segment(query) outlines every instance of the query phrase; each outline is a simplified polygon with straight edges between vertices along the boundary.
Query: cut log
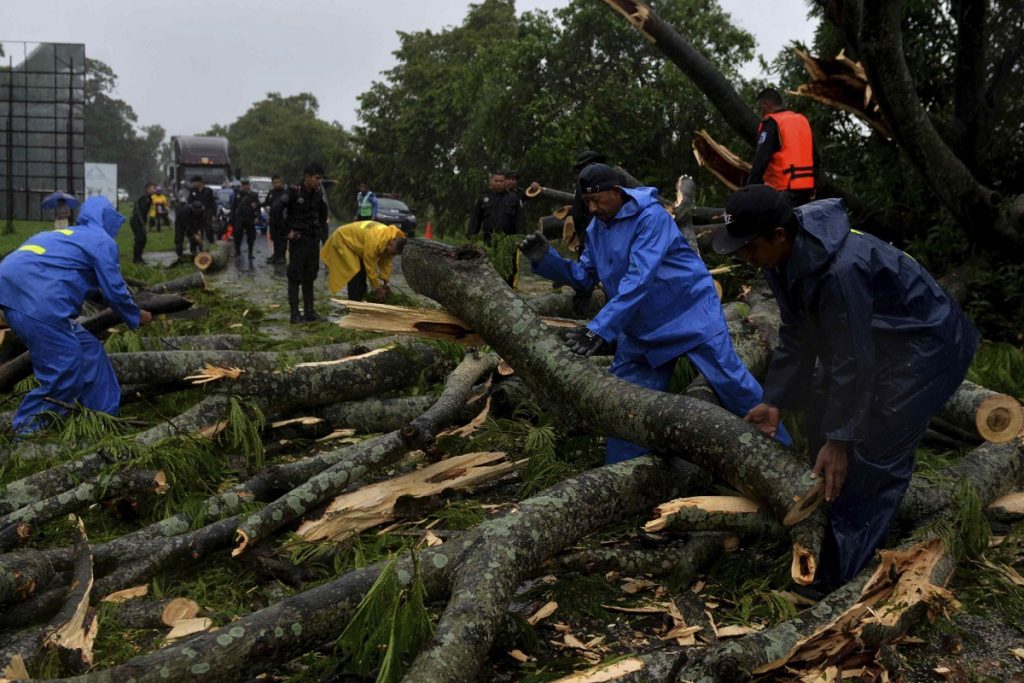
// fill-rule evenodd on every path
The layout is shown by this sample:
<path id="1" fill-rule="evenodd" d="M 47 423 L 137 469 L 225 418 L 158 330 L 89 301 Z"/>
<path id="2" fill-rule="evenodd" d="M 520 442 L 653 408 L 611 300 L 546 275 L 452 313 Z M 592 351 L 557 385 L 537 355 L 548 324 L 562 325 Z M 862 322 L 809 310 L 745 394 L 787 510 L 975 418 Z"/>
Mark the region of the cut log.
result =
<path id="1" fill-rule="evenodd" d="M 1018 401 L 1009 396 L 995 392 L 969 381 L 964 381 L 937 416 L 941 420 L 982 440 L 997 443 L 1006 443 L 1016 438 L 1024 427 L 1024 411 Z"/>
<path id="2" fill-rule="evenodd" d="M 616 546 L 587 549 L 573 552 L 560 556 L 544 564 L 541 569 L 544 573 L 567 572 L 603 574 L 611 570 L 630 575 L 662 576 L 672 574 L 674 582 L 681 585 L 724 552 L 727 533 L 691 533 L 686 539 L 676 540 L 656 548 L 629 546 Z"/>
<path id="3" fill-rule="evenodd" d="M 810 472 L 795 456 L 735 416 L 718 407 L 692 398 L 653 391 L 624 381 L 598 369 L 571 352 L 503 282 L 478 249 L 451 247 L 434 242 L 410 241 L 403 255 L 403 269 L 407 280 L 415 291 L 442 303 L 449 310 L 466 321 L 510 364 L 531 388 L 559 404 L 572 408 L 595 431 L 646 445 L 658 451 L 681 454 L 728 482 L 743 494 L 760 501 L 788 526 L 808 516 L 821 501 L 821 482 L 810 478 Z"/>
<path id="4" fill-rule="evenodd" d="M 457 317 L 441 310 L 413 308 L 374 303 L 332 299 L 336 303 L 345 306 L 349 312 L 336 323 L 340 328 L 363 331 L 399 334 L 431 339 L 436 339 L 456 342 L 468 346 L 481 346 L 484 342 L 471 327 Z M 575 322 L 559 318 L 542 318 L 542 322 L 552 327 L 570 328 L 578 326 Z"/>
<path id="5" fill-rule="evenodd" d="M 367 529 L 396 519 L 400 516 L 395 507 L 400 498 L 411 499 L 443 495 L 447 492 L 467 489 L 506 475 L 523 465 L 525 461 L 512 462 L 505 460 L 505 454 L 500 452 L 485 452 L 459 455 L 433 464 L 405 475 L 362 488 L 334 499 L 321 517 L 303 523 L 296 532 L 308 541 L 328 540 L 343 541 Z"/>
<path id="6" fill-rule="evenodd" d="M 221 269 L 228 263 L 232 250 L 232 246 L 225 242 L 216 242 L 207 245 L 206 249 L 198 253 L 193 260 L 194 265 L 202 272 L 215 272 Z"/>
<path id="7" fill-rule="evenodd" d="M 532 199 L 541 196 L 563 204 L 567 203 L 571 204 L 574 200 L 574 194 L 545 187 L 528 187 L 525 192 L 526 196 Z"/>
<path id="8" fill-rule="evenodd" d="M 699 165 L 705 168 L 726 185 L 730 190 L 734 191 L 746 184 L 751 167 L 749 163 L 745 161 L 726 147 L 715 141 L 706 130 L 701 130 L 695 134 L 693 141 L 693 149 L 694 155 Z"/>

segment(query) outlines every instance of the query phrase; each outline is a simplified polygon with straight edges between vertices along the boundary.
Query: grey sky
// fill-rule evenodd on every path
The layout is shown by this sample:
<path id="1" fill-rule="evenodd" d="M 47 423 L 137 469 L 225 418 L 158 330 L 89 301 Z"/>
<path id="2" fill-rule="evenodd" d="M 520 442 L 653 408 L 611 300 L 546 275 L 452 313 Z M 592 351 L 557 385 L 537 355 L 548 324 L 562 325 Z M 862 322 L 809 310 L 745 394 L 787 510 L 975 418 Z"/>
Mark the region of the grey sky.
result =
<path id="1" fill-rule="evenodd" d="M 147 0 L 0 0 L 0 41 L 85 42 L 87 56 L 108 63 L 119 77 L 117 95 L 134 107 L 141 125 L 160 123 L 172 134 L 202 132 L 215 123 L 229 124 L 272 90 L 288 95 L 309 90 L 319 99 L 321 117 L 348 126 L 356 124 L 356 97 L 394 63 L 392 52 L 400 45 L 395 31 L 435 30 L 462 23 L 468 0 L 307 0 L 300 2 L 237 0 L 155 2 Z M 770 59 L 793 38 L 809 42 L 812 34 L 804 0 L 719 0 L 737 23 L 757 37 L 759 52 Z M 568 0 L 517 0 L 517 10 L 550 9 L 565 5 Z M 758 74 L 756 63 L 747 66 L 748 75 Z"/>

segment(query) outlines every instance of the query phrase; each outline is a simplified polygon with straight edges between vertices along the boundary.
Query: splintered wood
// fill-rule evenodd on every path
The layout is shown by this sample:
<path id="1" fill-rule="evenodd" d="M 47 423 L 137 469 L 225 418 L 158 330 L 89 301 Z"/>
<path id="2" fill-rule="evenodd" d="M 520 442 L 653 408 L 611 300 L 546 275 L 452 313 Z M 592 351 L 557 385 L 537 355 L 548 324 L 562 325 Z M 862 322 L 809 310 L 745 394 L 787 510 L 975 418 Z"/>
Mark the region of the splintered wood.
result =
<path id="1" fill-rule="evenodd" d="M 446 491 L 464 489 L 504 476 L 525 464 L 525 460 L 507 462 L 503 452 L 468 453 L 450 458 L 397 478 L 362 488 L 335 498 L 322 517 L 304 522 L 298 529 L 298 534 L 309 541 L 324 540 L 344 540 L 366 529 L 392 521 L 398 517 L 395 507 L 400 498 L 423 498 L 441 494 Z"/>
<path id="2" fill-rule="evenodd" d="M 478 346 L 486 344 L 482 338 L 466 323 L 459 318 L 443 310 L 413 308 L 366 302 L 359 302 L 333 298 L 332 301 L 347 308 L 349 313 L 338 320 L 337 325 L 342 328 L 361 331 L 408 335 L 424 338 L 452 341 L 469 346 Z M 542 318 L 543 322 L 549 326 L 558 327 L 576 327 L 578 322 L 556 318 Z"/>
<path id="3" fill-rule="evenodd" d="M 237 380 L 244 371 L 236 367 L 221 367 L 212 365 L 207 363 L 199 373 L 183 378 L 190 381 L 194 384 L 199 385 L 205 384 L 227 378 L 228 379 Z"/>
<path id="4" fill-rule="evenodd" d="M 865 71 L 861 63 L 849 59 L 842 51 L 833 59 L 814 57 L 794 46 L 793 51 L 803 61 L 805 68 L 812 79 L 811 83 L 800 85 L 793 94 L 810 98 L 834 109 L 840 109 L 854 114 L 885 137 L 891 139 L 893 135 L 891 127 L 885 118 L 869 84 Z"/>
<path id="5" fill-rule="evenodd" d="M 722 144 L 715 141 L 706 130 L 702 130 L 695 134 L 693 142 L 693 151 L 697 162 L 708 170 L 731 190 L 735 191 L 746 183 L 750 171 L 751 165 Z"/>
<path id="6" fill-rule="evenodd" d="M 658 506 L 655 511 L 658 516 L 644 524 L 644 530 L 648 532 L 657 532 L 665 529 L 673 519 L 681 516 L 688 511 L 693 511 L 701 515 L 714 515 L 742 517 L 750 517 L 762 515 L 759 505 L 751 499 L 737 496 L 694 496 L 670 501 Z"/>

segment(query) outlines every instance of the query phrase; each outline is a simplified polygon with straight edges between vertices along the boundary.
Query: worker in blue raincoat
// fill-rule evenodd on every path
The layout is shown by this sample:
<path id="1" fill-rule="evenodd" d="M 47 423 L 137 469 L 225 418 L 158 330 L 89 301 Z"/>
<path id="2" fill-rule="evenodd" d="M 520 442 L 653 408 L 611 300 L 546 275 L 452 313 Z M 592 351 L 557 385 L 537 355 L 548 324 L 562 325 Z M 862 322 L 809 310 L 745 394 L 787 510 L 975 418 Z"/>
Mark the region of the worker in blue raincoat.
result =
<path id="1" fill-rule="evenodd" d="M 616 170 L 600 162 L 583 168 L 577 181 L 593 218 L 587 230 L 586 246 L 577 262 L 561 258 L 539 232 L 527 237 L 520 246 L 537 274 L 579 290 L 592 289 L 600 280 L 609 301 L 586 327 L 571 331 L 568 341 L 571 350 L 586 357 L 614 343 L 616 350 L 610 373 L 635 384 L 664 392 L 668 388 L 677 359 L 684 354 L 709 381 L 724 408 L 741 417 L 762 400 L 762 388 L 735 353 L 712 278 L 700 257 L 691 249 L 651 187 L 622 188 Z M 610 464 L 645 454 L 646 447 L 611 437 L 607 442 L 606 463 Z M 790 436 L 780 429 L 777 439 L 789 446 Z"/>
<path id="2" fill-rule="evenodd" d="M 883 543 L 913 473 L 915 449 L 929 422 L 961 384 L 977 347 L 978 334 L 959 307 L 914 259 L 889 244 L 852 229 L 841 199 L 820 200 L 792 210 L 785 195 L 763 185 L 750 185 L 733 194 L 726 206 L 727 223 L 715 234 L 714 249 L 719 253 L 734 253 L 762 268 L 780 306 L 782 326 L 765 384 L 765 402 L 750 411 L 746 419 L 769 434 L 777 428 L 780 408 L 804 411 L 814 475 L 824 478 L 826 500 L 832 501 L 829 529 L 813 588 L 824 594 L 855 577 Z"/>
<path id="3" fill-rule="evenodd" d="M 76 226 L 36 234 L 0 262 L 0 305 L 11 328 L 28 349 L 39 385 L 25 396 L 14 417 L 13 426 L 16 432 L 27 433 L 45 426 L 37 416 L 46 411 L 64 412 L 64 407 L 76 402 L 88 408 L 117 415 L 119 411 L 120 389 L 111 364 L 100 342 L 75 321 L 88 294 L 98 290 L 110 307 L 133 329 L 152 320 L 149 311 L 140 311 L 129 292 L 120 271 L 118 247 L 114 239 L 125 218 L 101 195 L 85 200 Z"/>

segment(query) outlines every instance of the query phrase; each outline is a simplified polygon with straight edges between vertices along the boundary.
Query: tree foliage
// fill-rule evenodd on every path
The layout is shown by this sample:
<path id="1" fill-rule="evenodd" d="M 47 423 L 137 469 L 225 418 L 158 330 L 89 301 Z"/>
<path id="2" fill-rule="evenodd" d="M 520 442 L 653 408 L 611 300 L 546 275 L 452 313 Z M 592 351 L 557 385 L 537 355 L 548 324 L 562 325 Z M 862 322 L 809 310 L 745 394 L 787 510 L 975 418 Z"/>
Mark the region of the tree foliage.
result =
<path id="1" fill-rule="evenodd" d="M 255 103 L 242 115 L 231 124 L 215 126 L 205 134 L 226 136 L 229 141 L 233 163 L 245 175 L 282 175 L 286 182 L 293 183 L 301 180 L 303 166 L 314 161 L 323 165 L 329 177 L 335 177 L 349 153 L 350 135 L 339 123 L 322 121 L 318 116 L 319 104 L 315 96 L 309 93 L 286 96 L 271 91 L 264 99 Z M 332 207 L 339 198 L 332 192 Z"/>
<path id="2" fill-rule="evenodd" d="M 138 118 L 130 104 L 113 96 L 117 83 L 117 77 L 110 66 L 99 60 L 88 59 L 85 89 L 85 158 L 92 162 L 117 163 L 119 184 L 134 194 L 141 192 L 147 181 L 159 182 L 158 150 L 165 136 L 165 129 L 159 125 L 137 127 Z"/>
<path id="3" fill-rule="evenodd" d="M 690 145 L 691 131 L 714 124 L 714 110 L 687 79 L 641 41 L 603 5 L 587 0 L 574 0 L 553 13 L 531 12 L 517 16 L 512 0 L 487 0 L 471 6 L 461 25 L 438 31 L 401 33 L 396 66 L 359 98 L 361 125 L 354 129 L 357 150 L 348 175 L 366 177 L 375 188 L 402 192 L 421 208 L 430 205 L 448 229 L 462 231 L 473 198 L 484 188 L 487 172 L 509 166 L 552 187 L 571 188 L 573 159 L 585 148 L 598 148 L 642 180 L 668 189 L 681 172 L 697 173 Z M 737 78 L 739 65 L 752 56 L 753 38 L 730 23 L 727 16 L 713 1 L 677 0 L 666 5 L 666 13 L 685 23 L 721 70 Z"/>

